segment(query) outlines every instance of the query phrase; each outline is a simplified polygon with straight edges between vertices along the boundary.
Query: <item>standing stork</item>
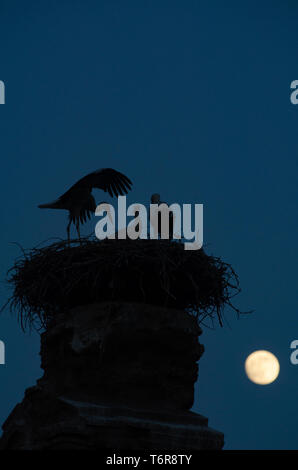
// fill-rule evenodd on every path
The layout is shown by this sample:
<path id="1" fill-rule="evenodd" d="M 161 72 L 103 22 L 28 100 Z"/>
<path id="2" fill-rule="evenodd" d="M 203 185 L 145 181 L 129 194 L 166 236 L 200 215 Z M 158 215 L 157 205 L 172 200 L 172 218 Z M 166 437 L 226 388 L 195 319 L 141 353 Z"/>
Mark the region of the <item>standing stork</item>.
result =
<path id="1" fill-rule="evenodd" d="M 91 218 L 91 213 L 96 211 L 96 203 L 92 193 L 92 188 L 97 188 L 109 193 L 110 197 L 128 194 L 127 193 L 131 189 L 132 183 L 130 179 L 123 174 L 111 168 L 104 168 L 95 171 L 82 178 L 77 182 L 66 192 L 55 201 L 48 203 L 39 205 L 38 207 L 44 209 L 63 209 L 69 211 L 69 221 L 67 227 L 67 233 L 68 241 L 70 241 L 70 227 L 72 222 L 76 227 L 79 239 L 80 239 L 80 223 L 82 224 Z"/>
<path id="2" fill-rule="evenodd" d="M 174 215 L 172 211 L 169 211 L 169 239 L 171 240 L 173 239 L 174 219 Z M 157 227 L 150 221 L 156 231 L 160 237 L 160 238 L 164 238 L 162 236 L 162 229 L 161 214 L 159 211 L 157 221 Z M 151 196 L 151 204 L 156 204 L 159 206 L 164 203 L 167 207 L 169 205 L 168 204 L 160 200 L 160 196 L 157 192 Z"/>

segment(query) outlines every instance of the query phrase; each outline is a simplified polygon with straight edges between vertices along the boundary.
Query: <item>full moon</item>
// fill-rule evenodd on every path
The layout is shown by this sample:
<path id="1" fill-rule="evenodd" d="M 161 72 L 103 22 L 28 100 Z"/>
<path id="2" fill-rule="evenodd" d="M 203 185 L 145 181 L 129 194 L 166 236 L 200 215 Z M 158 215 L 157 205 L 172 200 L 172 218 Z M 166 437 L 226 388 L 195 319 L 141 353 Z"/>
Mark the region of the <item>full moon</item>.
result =
<path id="1" fill-rule="evenodd" d="M 271 383 L 276 380 L 279 374 L 280 368 L 279 362 L 277 358 L 271 352 L 264 350 L 259 350 L 254 352 L 248 356 L 245 362 L 245 371 L 249 379 L 253 382 L 260 385 L 266 385 Z"/>

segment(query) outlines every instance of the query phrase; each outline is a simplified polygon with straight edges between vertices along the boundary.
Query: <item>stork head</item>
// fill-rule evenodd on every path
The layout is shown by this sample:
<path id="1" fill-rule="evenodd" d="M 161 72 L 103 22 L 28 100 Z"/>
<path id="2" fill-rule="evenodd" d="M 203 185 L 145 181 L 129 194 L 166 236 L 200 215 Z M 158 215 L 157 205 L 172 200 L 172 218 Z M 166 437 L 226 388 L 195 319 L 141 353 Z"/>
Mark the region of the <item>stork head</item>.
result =
<path id="1" fill-rule="evenodd" d="M 160 195 L 157 193 L 156 193 L 152 195 L 151 198 L 151 204 L 158 204 L 160 201 Z"/>

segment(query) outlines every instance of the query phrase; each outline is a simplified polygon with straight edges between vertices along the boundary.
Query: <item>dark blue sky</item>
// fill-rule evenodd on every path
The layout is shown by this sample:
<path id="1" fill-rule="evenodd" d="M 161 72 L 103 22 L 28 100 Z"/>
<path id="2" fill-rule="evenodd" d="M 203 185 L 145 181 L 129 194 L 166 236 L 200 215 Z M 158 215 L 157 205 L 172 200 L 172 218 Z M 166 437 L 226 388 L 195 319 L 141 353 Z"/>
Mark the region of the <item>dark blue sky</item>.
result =
<path id="1" fill-rule="evenodd" d="M 298 7 L 296 1 L 178 1 L 64 0 L 54 2 L 0 0 L 0 79 L 6 83 L 6 104 L 0 107 L 1 280 L 19 252 L 13 241 L 29 248 L 52 236 L 65 237 L 66 214 L 37 210 L 37 204 L 56 198 L 81 176 L 100 167 L 113 167 L 127 174 L 135 183 L 128 200 L 146 203 L 153 192 L 160 192 L 164 201 L 204 204 L 204 236 L 209 252 L 231 263 L 239 275 L 243 291 L 237 299 L 238 307 L 255 310 L 254 314 L 237 321 L 232 312 L 226 312 L 230 327 L 205 330 L 201 339 L 206 349 L 201 365 L 194 409 L 209 417 L 210 426 L 225 432 L 226 449 L 297 449 L 297 405 L 298 367 L 290 364 L 290 342 L 298 337 L 297 304 L 297 154 L 298 108 L 290 103 L 290 82 L 298 78 Z M 7 364 L 0 367 L 0 423 L 4 420 L 17 402 L 22 399 L 25 388 L 32 385 L 41 374 L 39 367 L 39 336 L 35 333 L 23 335 L 14 317 L 5 312 L 0 318 L 0 339 L 6 342 Z M 269 349 L 279 358 L 282 372 L 276 382 L 265 387 L 255 385 L 246 378 L 243 366 L 245 358 L 255 349 Z M 1 303 L 9 293 L 3 282 L 0 286 Z M 94 219 L 83 231 L 90 234 L 96 224 Z"/>

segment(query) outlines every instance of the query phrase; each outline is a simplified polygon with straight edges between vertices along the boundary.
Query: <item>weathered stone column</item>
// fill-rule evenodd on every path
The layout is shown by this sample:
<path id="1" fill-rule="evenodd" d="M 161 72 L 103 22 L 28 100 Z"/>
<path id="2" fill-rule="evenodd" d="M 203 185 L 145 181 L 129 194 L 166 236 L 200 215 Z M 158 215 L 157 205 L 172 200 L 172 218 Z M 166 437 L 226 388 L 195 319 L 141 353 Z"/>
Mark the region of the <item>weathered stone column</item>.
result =
<path id="1" fill-rule="evenodd" d="M 17 405 L 4 424 L 0 445 L 0 449 L 84 449 L 133 450 L 187 451 L 192 452 L 202 449 L 222 449 L 224 435 L 209 428 L 207 418 L 190 411 L 194 400 L 194 386 L 198 377 L 199 361 L 204 349 L 198 340 L 202 332 L 197 322 L 206 317 L 222 325 L 222 311 L 227 304 L 238 313 L 242 313 L 232 305 L 232 299 L 240 290 L 237 276 L 231 266 L 215 257 L 207 255 L 203 249 L 190 251 L 184 249 L 184 244 L 168 240 L 99 240 L 88 238 L 83 240 L 63 241 L 26 251 L 9 272 L 8 282 L 15 288 L 9 302 L 11 310 L 15 312 L 23 328 L 41 328 L 41 366 L 44 372 L 37 384 L 26 391 L 23 401 Z"/>
<path id="2" fill-rule="evenodd" d="M 110 449 L 194 451 L 202 449 L 222 449 L 224 435 L 209 428 L 207 418 L 189 411 L 193 404 L 195 383 L 198 375 L 198 362 L 204 350 L 198 339 L 201 332 L 194 317 L 181 310 L 139 303 L 109 301 L 78 307 L 56 316 L 54 321 L 41 336 L 41 363 L 44 373 L 35 386 L 27 390 L 22 403 L 17 405 L 2 427 L 4 432 L 0 442 L 0 449 Z"/>

